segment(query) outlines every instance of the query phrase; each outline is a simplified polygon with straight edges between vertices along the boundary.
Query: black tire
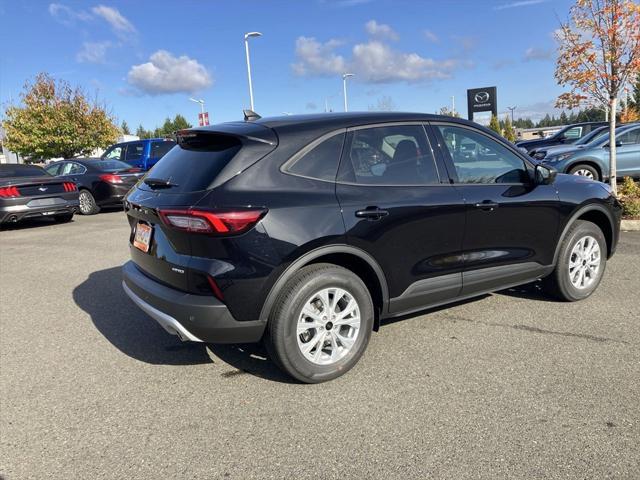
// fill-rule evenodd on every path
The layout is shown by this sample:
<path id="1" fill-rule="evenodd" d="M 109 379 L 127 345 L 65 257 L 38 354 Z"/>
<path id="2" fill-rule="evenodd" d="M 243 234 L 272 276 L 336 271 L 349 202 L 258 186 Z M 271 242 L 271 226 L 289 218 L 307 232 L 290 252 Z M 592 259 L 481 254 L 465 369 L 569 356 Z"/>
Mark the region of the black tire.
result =
<path id="1" fill-rule="evenodd" d="M 74 213 L 72 212 L 70 213 L 60 214 L 53 217 L 55 222 L 60 223 L 65 223 L 69 222 L 73 219 Z"/>
<path id="2" fill-rule="evenodd" d="M 81 214 L 86 215 L 93 215 L 99 213 L 100 209 L 90 191 L 85 189 L 81 189 L 79 195 L 80 201 L 80 205 L 79 210 Z"/>
<path id="3" fill-rule="evenodd" d="M 577 301 L 588 297 L 596 290 L 605 272 L 607 257 L 607 244 L 604 235 L 599 227 L 593 223 L 587 221 L 577 220 L 570 228 L 561 244 L 555 269 L 550 275 L 543 280 L 543 285 L 547 293 L 563 301 Z M 571 283 L 569 269 L 572 258 L 572 251 L 578 242 L 588 236 L 596 240 L 600 250 L 600 261 L 599 266 L 591 284 L 582 288 L 578 288 Z"/>
<path id="4" fill-rule="evenodd" d="M 568 172 L 573 175 L 578 175 L 587 176 L 587 177 L 597 181 L 601 181 L 601 177 L 597 169 L 591 165 L 587 164 L 579 164 L 572 167 Z M 588 174 L 578 173 L 579 172 L 588 172 Z"/>
<path id="5" fill-rule="evenodd" d="M 285 284 L 271 312 L 265 338 L 265 345 L 273 361 L 282 369 L 297 380 L 307 383 L 318 383 L 334 379 L 349 371 L 359 360 L 366 348 L 373 328 L 374 316 L 373 304 L 368 289 L 359 277 L 347 269 L 331 264 L 314 264 L 302 268 Z M 343 357 L 329 365 L 319 365 L 306 358 L 298 345 L 297 325 L 303 307 L 312 296 L 323 289 L 334 287 L 344 289 L 357 302 L 360 313 L 360 326 L 354 344 Z M 325 323 L 327 333 L 332 328 Z"/>

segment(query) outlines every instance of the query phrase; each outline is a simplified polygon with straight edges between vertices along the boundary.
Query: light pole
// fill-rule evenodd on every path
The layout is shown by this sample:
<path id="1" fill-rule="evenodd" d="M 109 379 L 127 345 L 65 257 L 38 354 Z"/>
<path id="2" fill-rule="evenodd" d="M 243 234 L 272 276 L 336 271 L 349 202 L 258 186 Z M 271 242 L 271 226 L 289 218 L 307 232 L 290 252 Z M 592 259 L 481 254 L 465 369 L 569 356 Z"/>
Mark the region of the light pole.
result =
<path id="1" fill-rule="evenodd" d="M 204 105 L 205 103 L 203 99 L 199 99 L 189 98 L 190 101 L 200 104 L 201 109 L 201 113 L 204 113 L 205 110 Z"/>
<path id="2" fill-rule="evenodd" d="M 517 107 L 518 106 L 513 106 L 515 107 L 506 107 L 510 110 L 511 114 L 511 122 L 513 126 L 514 120 L 514 112 Z"/>
<path id="3" fill-rule="evenodd" d="M 343 82 L 343 86 L 344 106 L 344 111 L 347 112 L 348 110 L 347 89 L 347 78 L 352 77 L 355 75 L 351 73 L 344 73 L 342 76 Z"/>
<path id="4" fill-rule="evenodd" d="M 250 63 L 249 44 L 248 42 L 249 38 L 262 36 L 261 32 L 249 32 L 244 35 L 244 39 L 246 56 L 247 69 L 249 89 L 250 101 L 250 107 L 253 112 L 254 110 L 254 102 L 252 84 L 251 70 Z"/>

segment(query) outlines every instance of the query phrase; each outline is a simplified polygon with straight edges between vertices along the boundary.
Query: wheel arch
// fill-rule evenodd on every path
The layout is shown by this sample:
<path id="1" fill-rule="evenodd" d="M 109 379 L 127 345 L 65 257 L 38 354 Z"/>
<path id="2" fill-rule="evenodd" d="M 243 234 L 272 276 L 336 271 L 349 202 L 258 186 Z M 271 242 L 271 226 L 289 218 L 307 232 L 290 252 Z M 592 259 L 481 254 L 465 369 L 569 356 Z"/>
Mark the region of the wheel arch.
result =
<path id="1" fill-rule="evenodd" d="M 554 265 L 556 264 L 560 251 L 560 247 L 571 226 L 578 220 L 584 220 L 595 224 L 600 228 L 604 235 L 607 243 L 607 259 L 612 255 L 614 242 L 614 221 L 611 214 L 604 205 L 596 204 L 589 204 L 580 208 L 574 212 L 566 223 L 556 245 L 554 257 Z"/>
<path id="2" fill-rule="evenodd" d="M 388 304 L 389 299 L 388 286 L 382 269 L 375 259 L 368 253 L 356 247 L 341 244 L 321 247 L 308 252 L 292 262 L 278 278 L 269 291 L 260 314 L 260 320 L 266 322 L 280 292 L 287 281 L 304 266 L 317 263 L 331 263 L 347 269 L 356 274 L 365 284 L 371 295 L 375 310 L 374 330 L 378 329 L 380 321 L 380 316 Z"/>

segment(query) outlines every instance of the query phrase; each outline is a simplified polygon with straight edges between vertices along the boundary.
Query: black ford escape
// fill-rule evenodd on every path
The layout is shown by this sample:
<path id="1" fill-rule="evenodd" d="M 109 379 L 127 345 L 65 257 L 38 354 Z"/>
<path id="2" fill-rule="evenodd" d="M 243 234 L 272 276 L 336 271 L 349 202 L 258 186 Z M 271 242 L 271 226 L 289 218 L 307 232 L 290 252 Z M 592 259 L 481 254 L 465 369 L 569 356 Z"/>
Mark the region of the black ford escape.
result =
<path id="1" fill-rule="evenodd" d="M 255 342 L 264 339 L 271 356 L 287 373 L 304 382 L 322 382 L 344 374 L 359 360 L 380 320 L 543 278 L 549 293 L 571 302 L 589 296 L 601 281 L 607 259 L 614 253 L 619 235 L 620 207 L 607 185 L 576 176 L 558 174 L 549 167 L 531 164 L 527 156 L 487 129 L 465 120 L 422 114 L 382 113 L 352 113 L 285 117 L 223 124 L 178 132 L 178 143 L 129 194 L 124 204 L 131 227 L 130 247 L 132 260 L 124 266 L 124 289 L 136 304 L 168 330 L 186 340 L 216 343 Z"/>

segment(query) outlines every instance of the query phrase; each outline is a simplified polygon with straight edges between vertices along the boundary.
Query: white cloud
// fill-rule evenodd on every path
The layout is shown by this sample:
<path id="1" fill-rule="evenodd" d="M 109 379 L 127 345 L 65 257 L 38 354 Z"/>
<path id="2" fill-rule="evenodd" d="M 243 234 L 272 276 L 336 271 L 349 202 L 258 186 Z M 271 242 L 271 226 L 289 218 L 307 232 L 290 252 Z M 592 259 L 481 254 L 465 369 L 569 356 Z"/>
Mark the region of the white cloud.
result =
<path id="1" fill-rule="evenodd" d="M 183 92 L 191 93 L 210 86 L 213 80 L 206 68 L 195 60 L 185 56 L 175 57 L 169 51 L 159 50 L 152 55 L 147 63 L 132 66 L 127 77 L 129 84 L 150 95 L 154 95 Z"/>
<path id="2" fill-rule="evenodd" d="M 417 82 L 432 79 L 450 78 L 453 70 L 457 66 L 457 62 L 451 59 L 439 61 L 423 57 L 415 53 L 405 53 L 396 51 L 380 41 L 371 41 L 367 43 L 355 45 L 353 49 L 352 71 L 356 73 L 362 80 L 373 83 L 382 83 L 398 81 Z"/>
<path id="3" fill-rule="evenodd" d="M 295 54 L 298 60 L 292 67 L 295 74 L 300 75 L 332 75 L 344 73 L 346 70 L 346 64 L 345 60 L 342 56 L 335 53 L 334 50 L 342 43 L 338 40 L 332 39 L 324 43 L 318 42 L 315 38 L 300 36 L 296 41 Z"/>
<path id="4" fill-rule="evenodd" d="M 433 32 L 429 30 L 424 30 L 423 34 L 428 41 L 435 43 L 437 43 L 439 40 L 438 36 Z"/>
<path id="5" fill-rule="evenodd" d="M 507 9 L 516 8 L 544 3 L 549 0 L 519 0 L 499 5 L 495 7 L 494 6 L 494 10 L 502 10 Z"/>
<path id="6" fill-rule="evenodd" d="M 534 47 L 530 47 L 525 52 L 524 59 L 525 61 L 546 60 L 552 57 L 553 51 L 549 49 L 542 49 Z"/>
<path id="7" fill-rule="evenodd" d="M 104 42 L 84 42 L 81 49 L 76 56 L 76 60 L 81 63 L 95 63 L 99 64 L 106 63 L 106 53 L 108 48 L 112 45 L 108 40 Z"/>
<path id="8" fill-rule="evenodd" d="M 56 3 L 51 3 L 48 7 L 48 11 L 51 16 L 61 23 L 65 25 L 69 25 L 76 21 L 86 21 L 91 19 L 91 15 L 84 11 L 78 11 L 71 8 L 65 5 Z"/>
<path id="9" fill-rule="evenodd" d="M 369 35 L 376 38 L 383 39 L 387 39 L 397 41 L 399 38 L 398 34 L 388 25 L 384 24 L 379 24 L 374 20 L 369 20 L 365 25 L 365 29 Z"/>
<path id="10" fill-rule="evenodd" d="M 109 24 L 116 34 L 136 33 L 136 30 L 132 23 L 126 18 L 115 8 L 102 5 L 97 6 L 92 8 L 92 12 L 97 16 L 102 18 Z"/>

